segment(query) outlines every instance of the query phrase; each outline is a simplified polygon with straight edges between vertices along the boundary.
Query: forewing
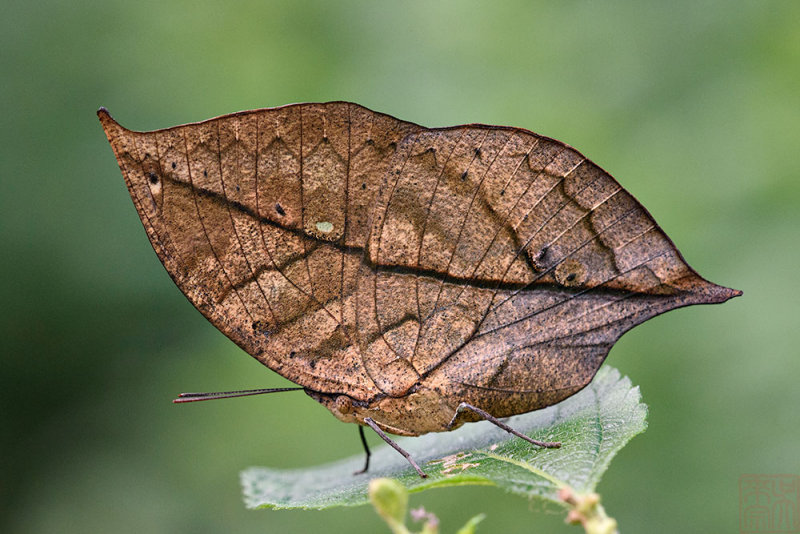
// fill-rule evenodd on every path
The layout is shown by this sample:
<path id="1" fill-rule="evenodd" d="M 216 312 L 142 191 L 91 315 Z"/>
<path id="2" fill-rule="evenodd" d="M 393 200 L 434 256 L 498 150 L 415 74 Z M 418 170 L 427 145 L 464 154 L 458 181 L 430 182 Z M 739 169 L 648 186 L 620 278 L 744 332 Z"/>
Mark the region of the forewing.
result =
<path id="1" fill-rule="evenodd" d="M 140 133 L 121 128 L 103 109 L 98 113 L 152 245 L 174 281 L 194 305 L 223 333 L 267 366 L 298 384 L 320 391 L 345 393 L 364 400 L 380 393 L 367 373 L 353 336 L 355 329 L 354 289 L 368 230 L 368 219 L 379 184 L 401 138 L 418 127 L 349 103 L 303 104 L 236 114 L 169 129 Z"/>

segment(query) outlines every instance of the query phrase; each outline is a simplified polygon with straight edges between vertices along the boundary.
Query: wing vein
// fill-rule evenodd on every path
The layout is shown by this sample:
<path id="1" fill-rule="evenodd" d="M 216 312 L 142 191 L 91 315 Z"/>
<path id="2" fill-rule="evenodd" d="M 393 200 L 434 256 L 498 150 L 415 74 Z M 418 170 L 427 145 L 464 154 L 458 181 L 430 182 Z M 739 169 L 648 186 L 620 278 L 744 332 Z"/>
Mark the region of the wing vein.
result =
<path id="1" fill-rule="evenodd" d="M 570 295 L 566 298 L 553 304 L 547 306 L 532 313 L 503 324 L 489 330 L 477 334 L 473 337 L 477 338 L 492 334 L 521 322 L 529 320 L 538 315 L 546 311 L 553 309 L 566 303 L 576 298 L 601 288 L 607 283 L 644 265 L 667 254 L 670 251 L 665 251 L 642 262 L 605 280 L 600 284 L 585 289 Z"/>
<path id="2" fill-rule="evenodd" d="M 420 263 L 423 245 L 432 206 L 447 165 L 455 152 L 465 133 L 461 132 L 458 139 L 446 159 L 439 173 L 438 173 L 431 197 L 426 210 L 419 242 L 416 258 L 416 269 L 420 271 Z M 415 345 L 411 353 L 412 357 L 415 355 L 418 347 L 423 321 L 420 301 L 419 280 L 419 276 L 415 276 L 415 293 L 418 325 L 417 330 L 417 335 L 415 341 Z"/>
<path id="3" fill-rule="evenodd" d="M 523 193 L 517 199 L 511 207 L 507 211 L 498 225 L 489 243 L 483 252 L 469 276 L 469 279 L 475 280 L 475 275 L 485 259 L 489 251 L 499 236 L 501 231 L 506 225 L 511 214 L 533 184 L 536 179 L 541 173 L 539 173 L 528 185 Z M 506 189 L 522 165 L 527 159 L 532 151 L 540 143 L 537 137 L 534 142 L 526 153 L 521 159 L 515 169 L 511 174 L 504 187 Z M 466 290 L 466 284 L 456 297 L 455 302 L 459 301 L 461 297 Z M 483 319 L 484 313 L 481 313 L 482 317 L 477 326 L 479 326 Z"/>
<path id="4" fill-rule="evenodd" d="M 248 269 L 253 277 L 256 284 L 272 316 L 275 323 L 275 314 L 264 290 L 247 256 L 246 251 L 236 226 L 232 211 L 229 203 L 225 203 L 228 214 L 231 222 L 233 233 L 236 238 L 242 256 Z M 217 121 L 217 155 L 220 178 L 220 182 L 223 196 L 227 199 L 228 196 L 225 183 L 223 172 L 221 148 L 220 123 Z M 241 169 L 240 160 L 240 155 L 237 148 L 237 169 Z M 231 285 L 235 289 L 236 285 Z"/>
<path id="5" fill-rule="evenodd" d="M 458 247 L 462 233 L 470 212 L 470 209 L 485 178 L 502 151 L 505 149 L 512 137 L 508 136 L 502 147 L 497 152 L 492 160 L 485 170 L 477 184 L 463 218 L 459 226 L 459 231 L 446 267 L 444 271 L 445 277 L 441 279 L 438 285 L 437 293 L 431 313 L 435 313 L 437 309 L 446 278 L 449 274 L 450 268 Z M 477 150 L 473 155 L 466 172 L 468 172 L 477 156 Z M 487 130 L 479 145 L 478 150 L 483 147 L 483 144 L 488 136 Z"/>
<path id="6" fill-rule="evenodd" d="M 416 145 L 419 139 L 419 134 L 414 136 L 413 144 L 409 148 L 400 168 L 392 185 L 387 200 L 383 218 L 381 221 L 379 232 L 377 237 L 376 264 L 380 266 L 380 253 L 384 227 L 389 214 L 392 199 L 395 191 L 406 165 L 410 159 L 412 150 Z M 400 357 L 385 337 L 385 333 L 382 326 L 378 311 L 377 289 L 378 279 L 378 272 L 376 271 L 373 278 L 373 303 L 376 325 L 381 337 L 392 352 L 398 357 Z"/>
<path id="7" fill-rule="evenodd" d="M 304 234 L 306 229 L 305 218 L 304 183 L 304 157 L 303 118 L 302 108 L 298 108 L 299 118 L 299 141 L 300 145 L 299 154 L 299 183 L 301 219 L 301 227 Z M 309 253 L 306 240 L 302 239 L 303 248 L 305 253 L 305 261 L 307 274 L 309 282 L 310 297 L 316 301 L 314 288 L 314 284 L 308 259 Z"/>
<path id="8" fill-rule="evenodd" d="M 217 252 L 214 248 L 206 227 L 198 202 L 191 170 L 191 163 L 189 158 L 188 143 L 185 131 L 183 131 L 184 146 L 186 157 L 187 170 L 191 188 L 193 201 L 197 212 L 199 221 L 205 237 L 214 258 L 225 277 L 229 285 L 241 303 L 244 310 L 250 318 L 250 322 L 255 320 L 252 315 L 246 304 L 239 293 L 235 288 L 227 271 L 221 261 Z"/>

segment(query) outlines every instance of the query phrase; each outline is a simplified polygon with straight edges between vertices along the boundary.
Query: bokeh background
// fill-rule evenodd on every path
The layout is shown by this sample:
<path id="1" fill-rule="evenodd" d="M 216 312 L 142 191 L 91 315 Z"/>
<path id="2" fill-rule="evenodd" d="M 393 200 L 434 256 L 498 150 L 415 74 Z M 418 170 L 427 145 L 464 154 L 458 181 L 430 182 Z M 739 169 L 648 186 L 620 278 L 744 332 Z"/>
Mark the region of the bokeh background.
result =
<path id="1" fill-rule="evenodd" d="M 369 507 L 323 511 L 246 511 L 241 503 L 238 472 L 249 465 L 303 467 L 359 453 L 356 427 L 341 424 L 301 393 L 176 407 L 168 401 L 179 391 L 281 386 L 286 382 L 243 353 L 204 320 L 171 282 L 148 243 L 94 111 L 103 104 L 127 127 L 151 130 L 240 110 L 305 101 L 350 100 L 430 127 L 479 122 L 525 127 L 572 144 L 610 172 L 648 208 L 695 268 L 710 280 L 744 290 L 744 296 L 721 306 L 700 306 L 668 313 L 629 332 L 613 349 L 607 362 L 631 377 L 650 406 L 649 429 L 619 454 L 599 487 L 607 509 L 627 532 L 735 532 L 738 527 L 738 477 L 744 473 L 800 473 L 800 376 L 798 267 L 800 258 L 800 4 L 794 1 L 549 2 L 161 1 L 5 1 L 0 24 L 2 119 L 0 173 L 0 531 L 26 533 L 384 532 L 385 527 Z M 446 534 L 479 510 L 489 514 L 480 532 L 577 532 L 541 505 L 488 487 L 433 490 L 411 498 L 438 514 Z"/>

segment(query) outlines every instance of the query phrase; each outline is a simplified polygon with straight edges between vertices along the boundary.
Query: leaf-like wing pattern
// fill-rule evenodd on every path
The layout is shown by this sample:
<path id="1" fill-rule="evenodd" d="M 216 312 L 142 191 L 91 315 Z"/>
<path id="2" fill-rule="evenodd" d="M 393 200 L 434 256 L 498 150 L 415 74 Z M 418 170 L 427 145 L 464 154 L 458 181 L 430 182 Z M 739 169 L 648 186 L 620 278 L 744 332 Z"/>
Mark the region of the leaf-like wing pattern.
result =
<path id="1" fill-rule="evenodd" d="M 477 125 L 429 129 L 343 102 L 301 104 L 229 115 L 194 124 L 139 134 L 120 127 L 104 109 L 98 112 L 152 245 L 179 288 L 216 327 L 263 364 L 302 386 L 343 420 L 360 422 L 369 415 L 391 433 L 414 434 L 446 429 L 459 402 L 467 401 L 499 417 L 522 413 L 558 402 L 588 384 L 615 341 L 627 330 L 658 313 L 689 304 L 721 302 L 739 293 L 707 282 L 694 272 L 645 209 L 607 173 L 567 145 L 522 129 Z"/>

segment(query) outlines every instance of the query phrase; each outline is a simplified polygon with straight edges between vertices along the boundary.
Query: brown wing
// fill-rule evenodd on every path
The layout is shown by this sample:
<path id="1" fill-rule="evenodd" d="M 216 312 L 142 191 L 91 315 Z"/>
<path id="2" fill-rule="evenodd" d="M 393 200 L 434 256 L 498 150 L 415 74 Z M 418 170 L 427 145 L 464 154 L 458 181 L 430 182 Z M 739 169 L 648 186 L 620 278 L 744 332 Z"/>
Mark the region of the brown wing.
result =
<path id="1" fill-rule="evenodd" d="M 385 395 L 400 397 L 420 382 L 503 415 L 527 411 L 563 398 L 590 380 L 614 341 L 626 330 L 659 313 L 686 304 L 724 301 L 736 292 L 706 282 L 692 271 L 645 210 L 606 173 L 564 144 L 520 129 L 474 126 L 430 130 L 345 102 L 302 104 L 230 115 L 195 124 L 139 134 L 122 128 L 102 109 L 99 114 L 153 247 L 183 294 L 222 332 L 268 367 L 308 389 L 366 400 Z"/>
<path id="2" fill-rule="evenodd" d="M 373 266 L 370 283 L 360 286 L 360 305 L 375 312 L 370 334 L 383 338 L 385 356 L 369 356 L 366 361 L 380 368 L 408 368 L 405 383 L 394 382 L 399 373 L 389 373 L 385 379 L 397 393 L 413 385 L 415 373 L 446 399 L 470 402 L 500 417 L 548 406 L 578 391 L 591 380 L 614 342 L 628 329 L 664 311 L 691 304 L 721 302 L 741 293 L 709 283 L 694 272 L 645 209 L 607 173 L 573 149 L 557 141 L 519 129 L 478 126 L 412 132 L 402 143 L 376 204 L 368 250 L 369 265 Z"/>
<path id="3" fill-rule="evenodd" d="M 353 289 L 368 229 L 369 210 L 399 141 L 420 127 L 347 103 L 296 105 L 235 114 L 170 129 L 141 133 L 122 129 L 104 109 L 98 112 L 139 214 L 156 253 L 184 294 L 218 329 L 261 362 L 292 381 L 318 391 L 336 391 L 364 399 L 379 394 L 352 339 Z"/>

